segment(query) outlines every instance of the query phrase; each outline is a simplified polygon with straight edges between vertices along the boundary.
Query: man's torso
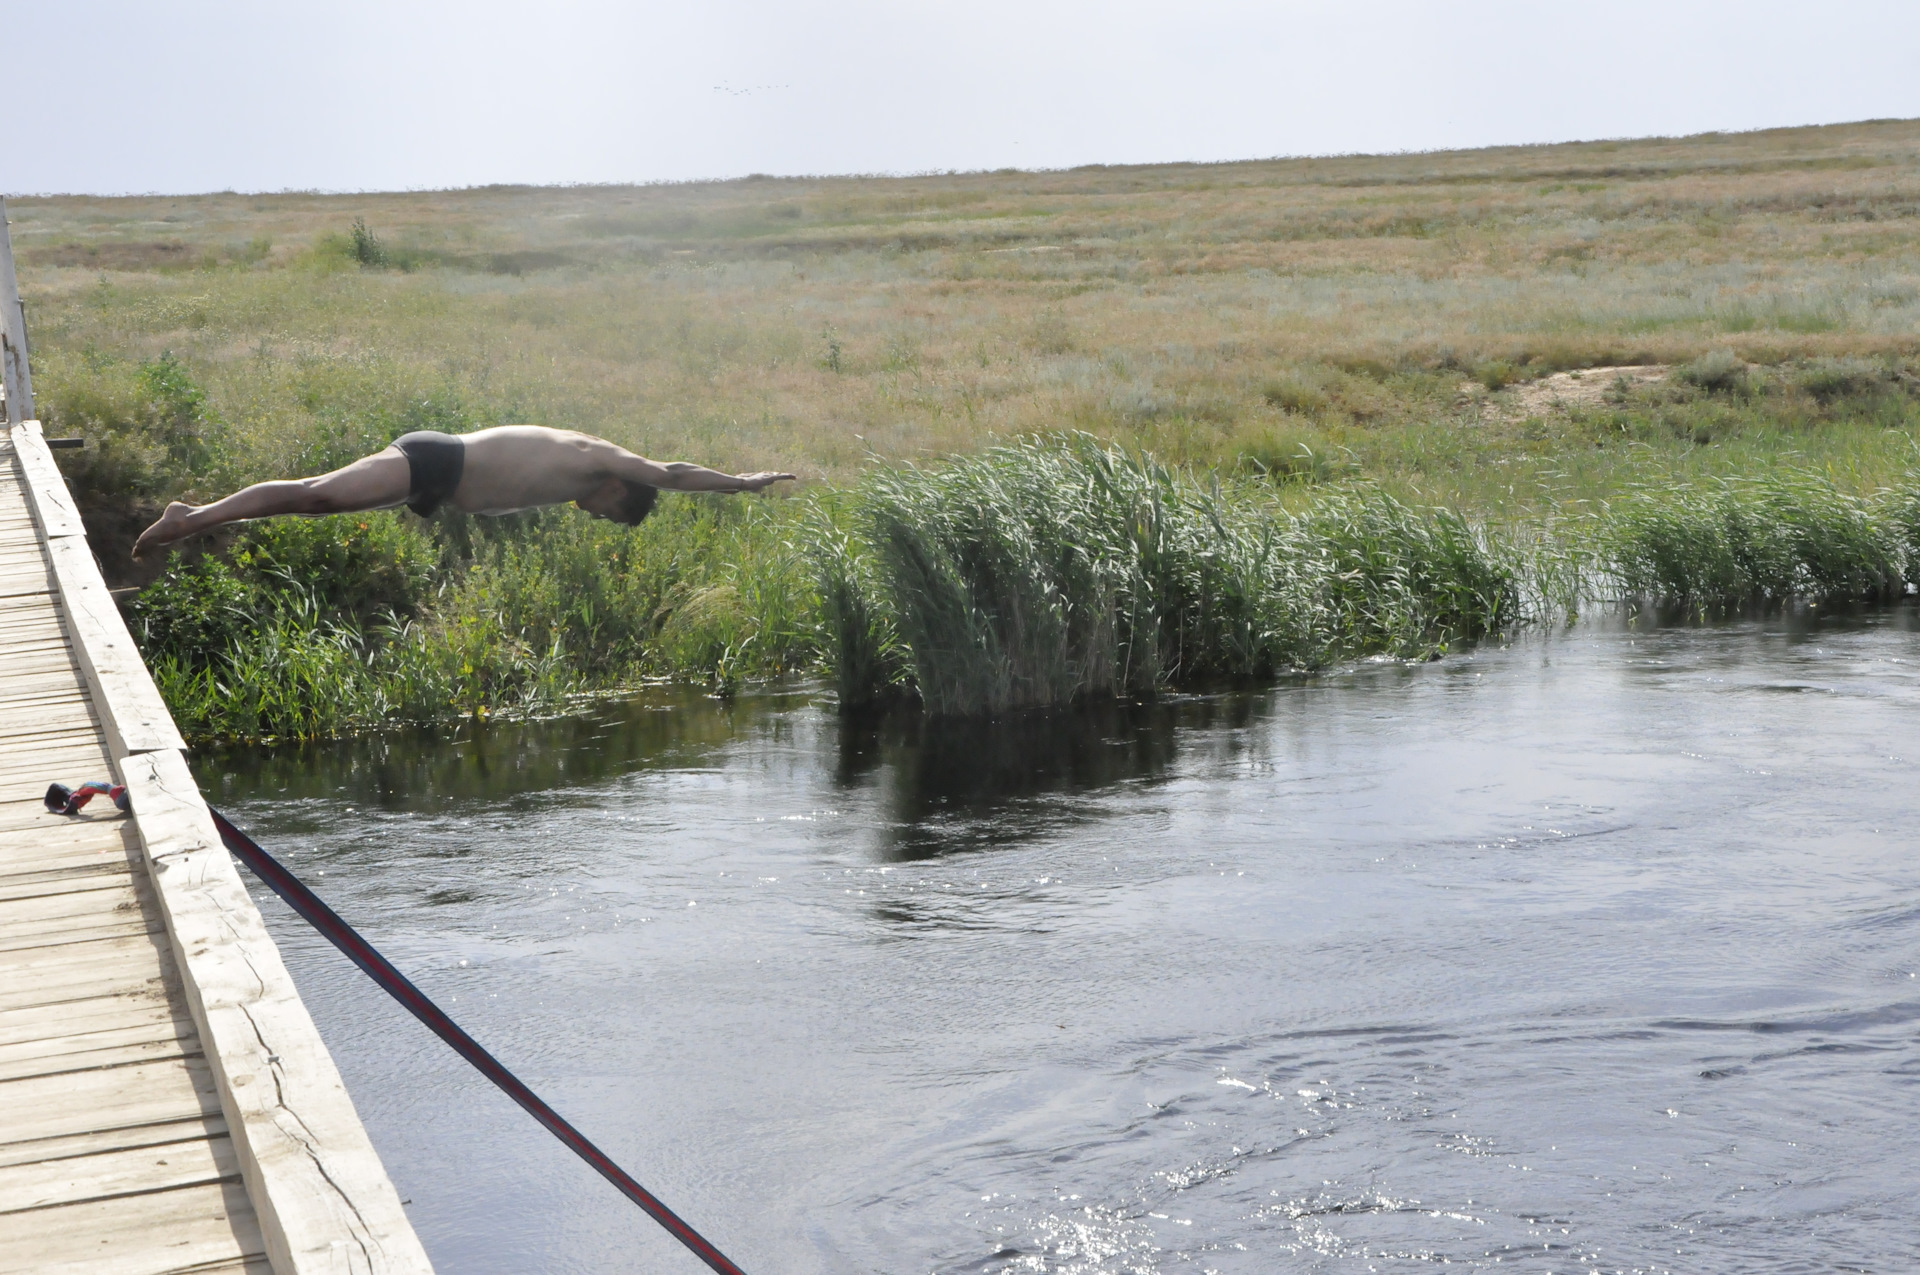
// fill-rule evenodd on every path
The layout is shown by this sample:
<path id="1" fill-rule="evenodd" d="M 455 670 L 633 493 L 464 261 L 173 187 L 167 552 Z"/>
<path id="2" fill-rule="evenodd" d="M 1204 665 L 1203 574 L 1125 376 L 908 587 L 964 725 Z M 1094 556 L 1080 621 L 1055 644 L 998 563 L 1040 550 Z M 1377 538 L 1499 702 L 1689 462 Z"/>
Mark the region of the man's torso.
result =
<path id="1" fill-rule="evenodd" d="M 451 503 L 467 513 L 500 514 L 538 506 L 569 502 L 585 496 L 604 483 L 609 474 L 606 463 L 614 445 L 578 432 L 519 425 L 492 428 L 461 436 L 466 448 L 465 467 Z"/>

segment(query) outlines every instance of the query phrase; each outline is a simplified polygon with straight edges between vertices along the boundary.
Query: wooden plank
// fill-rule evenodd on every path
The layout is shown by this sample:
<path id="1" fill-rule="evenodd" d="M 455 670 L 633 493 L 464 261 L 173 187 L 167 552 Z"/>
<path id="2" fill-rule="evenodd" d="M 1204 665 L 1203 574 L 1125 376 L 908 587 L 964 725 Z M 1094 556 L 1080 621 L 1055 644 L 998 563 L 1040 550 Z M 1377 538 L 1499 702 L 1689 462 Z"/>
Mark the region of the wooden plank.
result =
<path id="1" fill-rule="evenodd" d="M 154 1148 L 129 1148 L 64 1159 L 50 1164 L 45 1161 L 0 1168 L 0 1215 L 188 1186 L 239 1181 L 239 1172 L 229 1138 L 202 1139 Z"/>
<path id="2" fill-rule="evenodd" d="M 17 768 L 53 749 L 71 749 L 90 745 L 105 752 L 105 743 L 98 725 L 71 710 L 51 711 L 36 705 L 8 715 L 19 719 L 4 745 L 0 745 L 0 757 Z M 71 677 L 78 672 L 69 664 L 68 673 Z"/>
<path id="3" fill-rule="evenodd" d="M 201 1059 L 203 1055 L 196 1041 L 169 1038 L 126 1043 L 14 1061 L 0 1067 L 0 1080 L 7 1080 L 80 1074 L 172 1060 Z"/>
<path id="4" fill-rule="evenodd" d="M 89 813 L 100 799 L 96 798 L 82 814 L 70 817 L 55 816 L 39 805 L 39 822 L 26 830 L 0 834 L 0 862 L 42 853 L 56 855 L 87 850 L 105 854 L 120 852 L 139 858 L 137 835 L 132 821 L 110 807 L 111 817 L 104 811 L 99 817 Z"/>
<path id="5" fill-rule="evenodd" d="M 71 716 L 77 712 L 90 722 L 94 722 L 90 696 L 83 684 L 74 681 L 37 688 L 30 688 L 9 678 L 0 692 L 0 708 L 10 713 L 38 712 Z"/>
<path id="6" fill-rule="evenodd" d="M 16 1143 L 0 1146 L 0 1166 L 32 1163 L 42 1164 L 72 1157 L 198 1140 L 223 1135 L 226 1131 L 224 1119 L 195 1117 L 187 1120 L 161 1121 L 114 1130 L 79 1133 Z"/>
<path id="7" fill-rule="evenodd" d="M 35 605 L 0 609 L 0 633 L 16 641 L 45 640 L 64 642 L 67 636 L 56 606 L 47 606 L 38 601 Z"/>
<path id="8" fill-rule="evenodd" d="M 139 862 L 137 845 L 129 847 L 118 834 L 121 828 L 131 829 L 131 819 L 101 820 L 55 817 L 41 805 L 40 810 L 45 823 L 15 832 L 0 833 L 0 876 L 41 867 L 65 866 L 111 858 Z M 92 804 L 98 804 L 103 798 L 96 797 Z"/>
<path id="9" fill-rule="evenodd" d="M 142 892 L 134 888 L 135 871 L 117 879 L 103 878 L 106 884 L 118 888 L 10 901 L 0 907 L 0 936 L 44 934 L 55 935 L 86 925 L 102 925 L 120 921 L 159 920 L 151 908 L 151 898 L 142 898 Z M 0 957 L 0 969 L 4 969 L 12 957 Z"/>
<path id="10" fill-rule="evenodd" d="M 45 784 L 41 783 L 28 791 L 22 791 L 11 800 L 0 800 L 0 838 L 9 841 L 29 839 L 44 833 L 47 829 L 69 821 L 49 812 L 43 803 Z"/>
<path id="11" fill-rule="evenodd" d="M 110 782 L 111 766 L 97 739 L 82 741 L 69 737 L 56 744 L 49 744 L 30 754 L 0 754 L 0 791 L 6 791 L 17 800 L 33 799 L 42 802 L 41 810 L 51 820 L 65 817 L 46 809 L 44 799 L 49 784 L 58 781 L 72 785 L 91 780 Z M 105 800 L 109 811 L 116 808 L 104 795 L 93 800 Z"/>
<path id="12" fill-rule="evenodd" d="M 41 835 L 49 828 L 70 820 L 49 813 L 43 802 L 45 784 L 41 783 L 30 794 L 22 793 L 12 801 L 0 801 L 0 839 L 9 842 L 24 841 Z"/>
<path id="13" fill-rule="evenodd" d="M 0 902 L 37 900 L 65 895 L 87 895 L 125 889 L 125 881 L 110 878 L 90 877 L 28 884 L 15 886 L 0 883 Z M 0 989 L 0 997 L 5 994 L 6 989 Z"/>
<path id="14" fill-rule="evenodd" d="M 99 1031 L 79 1033 L 0 1045 L 0 1081 L 176 1057 L 200 1056 L 198 1037 L 190 1019 L 182 1017 Z"/>
<path id="15" fill-rule="evenodd" d="M 99 769 L 111 769 L 97 740 L 89 740 L 84 743 L 66 742 L 57 747 L 46 747 L 36 750 L 30 755 L 0 755 L 0 784 L 18 787 L 42 802 L 48 783 L 58 781 L 74 783 L 92 780 L 107 781 L 111 776 L 99 773 Z M 75 773 L 77 768 L 95 767 L 89 773 Z"/>
<path id="16" fill-rule="evenodd" d="M 90 1001 L 103 996 L 122 996 L 164 1002 L 173 992 L 166 977 L 151 967 L 133 967 L 111 962 L 74 964 L 46 972 L 35 985 L 26 987 L 0 987 L 0 1010 L 39 1008 L 51 1009 Z"/>
<path id="17" fill-rule="evenodd" d="M 11 847 L 0 861 L 0 881 L 20 885 L 27 885 L 90 875 L 132 874 L 133 866 L 122 851 L 102 846 L 96 848 L 82 845 L 54 847 L 31 857 L 18 855 Z M 0 916 L 5 916 L 5 906 L 0 904 Z M 4 929 L 4 922 L 0 920 L 0 929 Z"/>
<path id="18" fill-rule="evenodd" d="M 0 900 L 11 894 L 15 897 L 6 901 L 23 901 L 45 897 L 49 894 L 83 892 L 124 885 L 132 870 L 126 866 L 103 858 L 93 862 L 50 871 L 24 872 L 0 877 Z"/>
<path id="19" fill-rule="evenodd" d="M 26 1142 L 58 1136 L 221 1115 L 219 1095 L 205 1060 L 176 1060 L 70 1075 L 31 1077 L 0 1082 L 0 1107 L 9 1113 L 0 1143 Z"/>
<path id="20" fill-rule="evenodd" d="M 22 986 L 66 977 L 68 971 L 105 967 L 148 970 L 154 965 L 159 947 L 143 933 L 104 939 L 31 948 L 0 955 L 0 983 Z"/>
<path id="21" fill-rule="evenodd" d="M 24 704 L 46 700 L 57 702 L 78 699 L 91 703 L 90 695 L 85 686 L 70 681 L 44 690 L 23 690 L 11 676 L 0 682 L 0 703 L 11 705 Z"/>
<path id="22" fill-rule="evenodd" d="M 132 936 L 142 934 L 164 934 L 164 923 L 156 918 L 133 915 L 123 919 L 103 920 L 88 918 L 10 926 L 0 931 L 0 953 L 15 952 L 70 942 L 89 942 L 101 939 Z"/>
<path id="23" fill-rule="evenodd" d="M 96 832 L 92 837 L 56 836 L 57 826 L 42 835 L 17 841 L 11 838 L 0 848 L 0 880 L 23 882 L 36 877 L 51 877 L 106 870 L 129 870 L 139 859 L 128 857 L 125 846 Z M 96 796 L 95 802 L 109 799 Z"/>
<path id="24" fill-rule="evenodd" d="M 236 1182 L 224 1182 L 0 1216 L 0 1275 L 200 1275 L 212 1269 L 242 1269 L 244 1259 L 264 1252 L 260 1231 L 241 1185 Z"/>
<path id="25" fill-rule="evenodd" d="M 40 424 L 36 419 L 12 425 L 10 431 L 15 453 L 14 458 L 27 493 L 29 506 L 44 538 L 84 537 L 84 528 L 70 492 L 42 438 Z"/>
<path id="26" fill-rule="evenodd" d="M 426 1272 L 432 1269 L 301 1000 L 214 827 L 183 756 L 171 750 L 122 758 L 154 887 L 183 967 L 183 980 L 276 1272 L 286 1275 L 338 1270 L 335 1243 L 350 1238 L 373 1273 Z"/>
<path id="27" fill-rule="evenodd" d="M 75 637 L 74 649 L 94 699 L 114 757 L 122 757 L 134 752 L 184 749 L 184 744 L 98 571 L 84 537 L 64 537 L 48 542 L 62 603 Z"/>
<path id="28" fill-rule="evenodd" d="M 110 937 L 124 937 L 164 931 L 164 922 L 152 913 L 133 905 L 132 899 L 123 897 L 118 906 L 104 909 L 96 907 L 78 915 L 10 919 L 0 930 L 0 951 L 17 952 L 45 946 Z M 60 901 L 88 898 L 70 895 L 61 897 Z"/>
<path id="29" fill-rule="evenodd" d="M 43 705 L 22 706 L 16 709 L 0 702 L 0 729 L 7 732 L 8 743 L 0 748 L 0 757 L 12 758 L 30 756 L 47 747 L 71 747 L 88 741 L 105 751 L 99 727 L 89 714 L 74 711 L 72 707 L 51 711 Z"/>
<path id="30" fill-rule="evenodd" d="M 44 686 L 49 689 L 55 688 L 70 689 L 74 684 L 70 672 L 64 670 L 58 678 L 50 678 L 47 674 L 42 673 L 27 677 L 22 677 L 18 670 L 9 670 L 7 678 L 9 695 L 14 694 L 23 689 L 29 692 L 40 690 Z M 91 687 L 85 688 L 91 693 Z"/>
<path id="31" fill-rule="evenodd" d="M 68 1036 L 118 1031 L 152 1031 L 177 1020 L 185 1012 L 183 1006 L 146 996 L 97 996 L 57 1006 L 29 1007 L 0 1012 L 0 1035 L 25 1047 L 33 1042 L 64 1038 Z M 5 1128 L 0 1128 L 0 1139 L 6 1136 Z"/>
<path id="32" fill-rule="evenodd" d="M 100 873 L 68 876 L 56 876 L 49 879 L 17 881 L 0 878 L 0 903 L 43 899 L 55 896 L 127 889 L 126 874 Z"/>
<path id="33" fill-rule="evenodd" d="M 0 572 L 0 607 L 23 610 L 30 606 L 37 606 L 43 602 L 53 602 L 54 594 L 50 581 L 35 582 L 32 578 L 18 572 Z"/>

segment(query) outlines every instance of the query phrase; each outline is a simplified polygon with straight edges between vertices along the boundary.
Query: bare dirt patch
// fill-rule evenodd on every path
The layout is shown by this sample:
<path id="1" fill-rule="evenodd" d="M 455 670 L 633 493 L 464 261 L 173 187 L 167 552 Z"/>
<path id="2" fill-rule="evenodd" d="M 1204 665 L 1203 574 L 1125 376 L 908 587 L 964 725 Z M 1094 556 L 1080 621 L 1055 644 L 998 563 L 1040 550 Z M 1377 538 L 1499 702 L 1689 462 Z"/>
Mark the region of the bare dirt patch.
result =
<path id="1" fill-rule="evenodd" d="M 1604 406 L 1610 394 L 1662 382 L 1671 374 L 1669 365 L 1631 365 L 1598 367 L 1562 372 L 1490 395 L 1476 382 L 1463 383 L 1462 395 L 1482 399 L 1482 411 L 1489 419 L 1522 420 L 1556 411 Z"/>

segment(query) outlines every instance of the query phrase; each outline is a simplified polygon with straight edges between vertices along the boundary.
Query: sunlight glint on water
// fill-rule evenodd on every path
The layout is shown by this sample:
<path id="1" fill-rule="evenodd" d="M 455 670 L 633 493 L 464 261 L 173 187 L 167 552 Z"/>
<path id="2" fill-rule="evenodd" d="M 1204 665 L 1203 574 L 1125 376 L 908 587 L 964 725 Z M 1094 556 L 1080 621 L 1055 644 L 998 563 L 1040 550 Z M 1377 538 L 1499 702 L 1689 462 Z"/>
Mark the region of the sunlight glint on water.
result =
<path id="1" fill-rule="evenodd" d="M 1862 619 L 1642 631 L 1605 624 L 1413 667 L 1381 663 L 1276 689 L 991 726 L 847 725 L 807 693 L 759 694 L 725 707 L 688 692 L 451 741 L 380 741 L 199 759 L 204 785 L 505 1060 L 751 1272 L 1152 1273 L 1472 1269 L 1582 1271 L 1909 1269 L 1919 1266 L 1920 874 L 1911 825 L 1920 748 L 1920 624 L 1905 609 Z M 687 1256 L 270 902 L 269 920 L 439 1269 L 464 1272 L 695 1270 Z"/>

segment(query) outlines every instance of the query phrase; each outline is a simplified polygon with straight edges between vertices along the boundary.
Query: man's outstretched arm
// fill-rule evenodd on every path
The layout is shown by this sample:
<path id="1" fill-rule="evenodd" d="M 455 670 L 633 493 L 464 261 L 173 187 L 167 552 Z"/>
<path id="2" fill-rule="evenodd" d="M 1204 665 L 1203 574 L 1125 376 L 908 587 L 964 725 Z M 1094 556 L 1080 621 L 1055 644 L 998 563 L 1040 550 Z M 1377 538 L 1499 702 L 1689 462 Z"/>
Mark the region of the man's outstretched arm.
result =
<path id="1" fill-rule="evenodd" d="M 758 491 L 775 482 L 796 479 L 792 473 L 766 471 L 747 474 L 729 474 L 687 462 L 657 462 L 617 448 L 618 455 L 609 463 L 615 476 L 662 489 L 695 492 L 743 492 Z"/>

